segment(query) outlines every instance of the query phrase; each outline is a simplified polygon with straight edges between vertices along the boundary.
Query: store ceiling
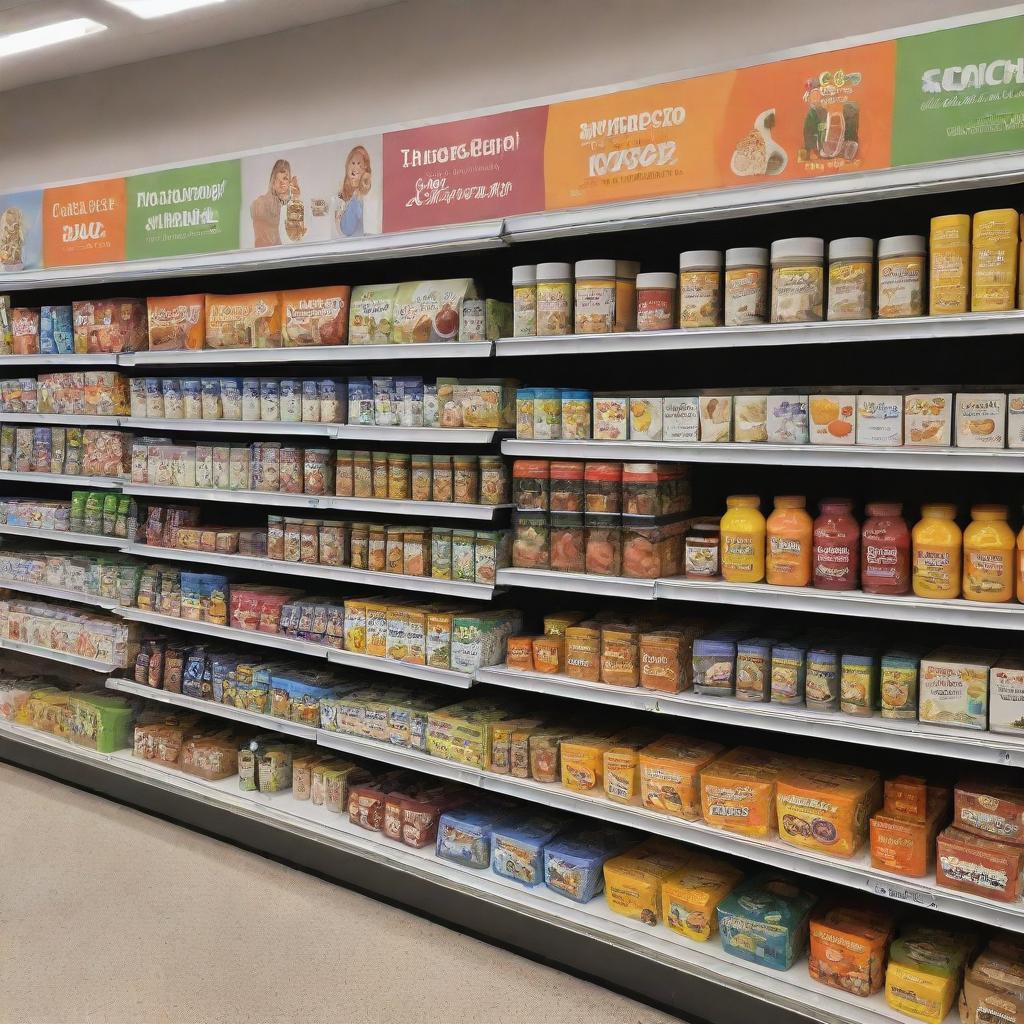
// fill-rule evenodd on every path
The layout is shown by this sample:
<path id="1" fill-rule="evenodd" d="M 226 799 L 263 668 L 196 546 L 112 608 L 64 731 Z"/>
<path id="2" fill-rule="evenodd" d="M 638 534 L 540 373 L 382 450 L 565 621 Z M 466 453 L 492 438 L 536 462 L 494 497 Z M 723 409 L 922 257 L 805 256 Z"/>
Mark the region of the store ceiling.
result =
<path id="1" fill-rule="evenodd" d="M 106 25 L 109 29 L 83 38 L 0 59 L 0 92 L 120 65 L 284 31 L 299 26 L 391 5 L 401 0 L 231 0 L 152 20 L 141 19 L 105 0 L 0 0 L 0 35 L 32 29 L 68 19 L 87 17 Z M 268 73 L 285 73 L 285 69 L 268 69 Z"/>

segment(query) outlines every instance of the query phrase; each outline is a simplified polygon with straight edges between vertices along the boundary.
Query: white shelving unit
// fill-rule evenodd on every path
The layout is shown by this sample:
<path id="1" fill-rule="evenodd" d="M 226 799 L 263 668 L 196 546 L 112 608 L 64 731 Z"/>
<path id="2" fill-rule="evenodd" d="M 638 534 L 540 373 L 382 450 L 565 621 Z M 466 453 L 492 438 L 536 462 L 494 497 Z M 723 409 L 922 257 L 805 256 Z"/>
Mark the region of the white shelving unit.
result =
<path id="1" fill-rule="evenodd" d="M 46 660 L 65 664 L 109 675 L 116 670 L 116 666 L 94 659 L 72 654 L 39 647 L 4 638 L 0 642 L 0 650 L 7 650 L 21 654 L 40 658 Z"/>
<path id="2" fill-rule="evenodd" d="M 105 609 L 112 610 L 118 607 L 118 601 L 87 594 L 52 587 L 27 581 L 10 580 L 0 577 L 0 589 L 5 589 L 21 593 L 39 596 L 81 604 L 86 604 Z"/>
<path id="3" fill-rule="evenodd" d="M 497 571 L 497 582 L 499 586 L 517 586 L 587 595 L 653 600 L 656 596 L 656 580 L 642 580 L 586 574 L 570 574 L 540 569 L 505 568 Z"/>
<path id="4" fill-rule="evenodd" d="M 91 534 L 4 525 L 0 525 L 0 535 L 6 535 L 42 541 L 54 541 L 63 543 L 112 548 L 121 548 L 126 544 L 125 539 Z"/>
<path id="5" fill-rule="evenodd" d="M 480 428 L 409 427 L 397 426 L 380 426 L 339 424 L 335 426 L 334 439 L 338 440 L 394 442 L 399 443 L 444 444 L 466 445 L 489 444 L 500 438 L 509 435 L 511 431 L 502 429 Z"/>
<path id="6" fill-rule="evenodd" d="M 124 428 L 147 433 L 180 432 L 221 434 L 228 433 L 246 435 L 300 437 L 317 438 L 328 440 L 333 438 L 336 425 L 319 423 L 295 423 L 276 421 L 254 421 L 198 419 L 135 418 L 129 417 L 118 417 L 118 424 Z"/>
<path id="7" fill-rule="evenodd" d="M 119 418 L 115 416 L 82 415 L 31 412 L 19 413 L 0 412 L 0 423 L 29 424 L 48 424 L 73 426 L 86 428 L 91 427 L 106 426 L 115 427 L 119 425 Z"/>
<path id="8" fill-rule="evenodd" d="M 415 360 L 484 359 L 493 355 L 494 342 L 448 342 L 412 344 L 316 346 L 258 349 L 231 349 L 184 351 L 146 351 L 121 354 L 117 360 L 119 366 L 140 367 L 211 367 L 240 364 L 249 366 L 276 365 L 292 363 L 317 364 L 384 362 Z"/>
<path id="9" fill-rule="evenodd" d="M 53 367 L 63 368 L 68 367 L 112 367 L 117 365 L 118 356 L 113 353 L 67 353 L 61 354 L 0 355 L 0 374 L 5 373 L 9 368 L 34 367 L 46 368 Z M 4 291 L 17 291 L 21 285 L 22 274 L 4 276 Z"/>
<path id="10" fill-rule="evenodd" d="M 861 746 L 894 749 L 986 764 L 1024 767 L 1024 737 L 936 726 L 925 723 L 849 715 L 836 711 L 816 711 L 804 708 L 704 696 L 691 692 L 673 693 L 587 682 L 563 675 L 516 671 L 503 667 L 477 669 L 476 682 L 532 693 L 541 693 L 608 706 L 646 711 L 675 717 L 816 738 Z"/>
<path id="11" fill-rule="evenodd" d="M 45 473 L 23 473 L 15 471 L 0 471 L 0 482 L 7 481 L 15 481 L 22 484 L 54 484 L 92 490 L 113 489 L 120 490 L 124 482 L 120 479 L 92 476 Z"/>
<path id="12" fill-rule="evenodd" d="M 332 648 L 328 653 L 328 661 L 332 663 L 365 670 L 400 676 L 407 679 L 433 683 L 463 689 L 471 687 L 474 683 L 474 676 L 456 671 L 403 662 L 340 650 Z"/>

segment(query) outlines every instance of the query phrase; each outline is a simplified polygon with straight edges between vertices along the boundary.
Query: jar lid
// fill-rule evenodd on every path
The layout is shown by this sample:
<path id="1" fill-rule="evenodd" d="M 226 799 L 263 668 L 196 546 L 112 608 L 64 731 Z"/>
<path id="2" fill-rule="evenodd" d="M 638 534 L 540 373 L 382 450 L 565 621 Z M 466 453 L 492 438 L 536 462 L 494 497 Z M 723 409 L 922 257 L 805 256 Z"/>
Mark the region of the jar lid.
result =
<path id="1" fill-rule="evenodd" d="M 902 514 L 903 506 L 901 502 L 869 502 L 865 508 L 866 515 L 870 516 L 885 517 L 896 517 Z"/>
<path id="2" fill-rule="evenodd" d="M 513 475 L 519 477 L 534 477 L 545 480 L 549 479 L 549 461 L 544 459 L 516 459 L 513 464 Z"/>
<path id="3" fill-rule="evenodd" d="M 432 454 L 412 454 L 411 458 L 413 462 L 418 462 L 420 463 L 432 461 Z M 481 460 L 482 459 L 488 456 L 480 456 Z"/>
<path id="4" fill-rule="evenodd" d="M 852 510 L 854 504 L 852 499 L 843 497 L 831 497 L 819 500 L 819 509 L 823 512 L 826 508 L 833 509 L 843 509 L 847 511 Z"/>
<path id="5" fill-rule="evenodd" d="M 521 401 L 534 400 L 536 393 L 536 389 L 530 388 L 519 388 L 516 393 L 517 401 Z"/>
<path id="6" fill-rule="evenodd" d="M 932 517 L 950 519 L 955 518 L 957 511 L 957 505 L 950 503 L 934 503 L 922 505 L 921 510 L 922 517 Z"/>
<path id="7" fill-rule="evenodd" d="M 512 282 L 513 286 L 520 285 L 531 285 L 536 283 L 538 269 L 536 265 L 521 265 L 512 267 Z"/>
<path id="8" fill-rule="evenodd" d="M 550 476 L 551 480 L 562 479 L 582 480 L 584 475 L 584 463 L 580 461 L 555 460 L 550 462 Z"/>
<path id="9" fill-rule="evenodd" d="M 545 511 L 535 510 L 521 510 L 517 509 L 512 511 L 512 516 L 513 526 L 518 524 L 547 527 L 549 514 Z M 454 533 L 454 529 L 450 531 Z"/>
<path id="10" fill-rule="evenodd" d="M 924 255 L 926 250 L 927 242 L 925 237 L 921 235 L 900 235 L 881 239 L 878 244 L 878 258 L 881 259 L 904 255 Z"/>
<path id="11" fill-rule="evenodd" d="M 939 230 L 943 230 L 951 228 L 956 228 L 965 232 L 969 231 L 972 217 L 968 214 L 951 214 L 949 215 L 937 216 L 932 218 L 930 223 L 932 234 Z"/>
<path id="12" fill-rule="evenodd" d="M 792 495 L 784 495 L 774 497 L 774 504 L 777 509 L 802 509 L 806 507 L 806 499 L 804 496 Z"/>
<path id="13" fill-rule="evenodd" d="M 450 465 L 451 461 L 451 456 L 447 454 L 432 454 L 431 458 L 434 463 L 446 463 Z"/>
<path id="14" fill-rule="evenodd" d="M 1009 226 L 1011 225 L 1016 229 L 1018 223 L 1019 215 L 1016 210 L 1009 208 L 998 209 L 979 211 L 974 214 L 974 225 L 977 230 L 979 222 L 986 223 L 997 223 L 1002 222 Z"/>
<path id="15" fill-rule="evenodd" d="M 557 399 L 561 397 L 561 391 L 557 388 L 534 388 L 533 391 L 535 399 Z"/>
<path id="16" fill-rule="evenodd" d="M 615 260 L 615 273 L 618 278 L 635 278 L 639 275 L 641 263 L 639 261 L 619 260 Z"/>
<path id="17" fill-rule="evenodd" d="M 722 252 L 717 250 L 691 250 L 680 253 L 679 260 L 680 270 L 688 270 L 706 268 L 716 269 L 722 267 Z"/>
<path id="18" fill-rule="evenodd" d="M 571 280 L 572 276 L 572 269 L 570 263 L 554 262 L 536 264 L 535 273 L 535 279 L 537 282 L 544 281 L 550 281 Z"/>
<path id="19" fill-rule="evenodd" d="M 674 290 L 677 284 L 677 274 L 670 272 L 651 272 L 639 274 L 636 279 L 636 283 L 637 289 L 648 288 L 661 288 Z"/>
<path id="20" fill-rule="evenodd" d="M 616 261 L 603 259 L 590 259 L 576 262 L 574 267 L 576 280 L 585 277 L 601 277 L 614 278 L 616 274 Z"/>
<path id="21" fill-rule="evenodd" d="M 727 507 L 744 508 L 759 508 L 761 503 L 759 497 L 755 495 L 729 495 L 726 500 Z"/>
<path id="22" fill-rule="evenodd" d="M 843 259 L 858 259 L 871 260 L 874 250 L 874 242 L 871 238 L 859 236 L 833 239 L 829 244 L 828 255 L 830 260 Z"/>
<path id="23" fill-rule="evenodd" d="M 412 456 L 408 453 L 388 453 L 387 456 L 388 460 L 401 461 L 409 460 Z M 310 449 L 306 449 L 307 452 L 312 450 Z"/>
<path id="24" fill-rule="evenodd" d="M 769 261 L 769 249 L 760 247 L 739 247 L 725 250 L 725 264 L 727 268 L 732 267 L 749 265 L 760 266 L 766 266 Z"/>
<path id="25" fill-rule="evenodd" d="M 696 520 L 691 527 L 691 532 L 718 533 L 720 529 L 720 519 L 719 517 Z"/>
<path id="26" fill-rule="evenodd" d="M 623 478 L 650 477 L 657 477 L 659 467 L 658 463 L 623 463 Z"/>
<path id="27" fill-rule="evenodd" d="M 587 462 L 585 470 L 585 478 L 589 480 L 604 480 L 621 481 L 623 464 L 620 462 Z"/>
<path id="28" fill-rule="evenodd" d="M 822 261 L 824 252 L 824 242 L 822 238 L 804 236 L 777 240 L 771 244 L 771 257 L 772 261 L 787 259 L 810 259 Z"/>
<path id="29" fill-rule="evenodd" d="M 1008 517 L 1008 508 L 1006 505 L 994 504 L 979 504 L 971 507 L 971 518 L 980 521 L 993 521 L 1006 520 Z"/>

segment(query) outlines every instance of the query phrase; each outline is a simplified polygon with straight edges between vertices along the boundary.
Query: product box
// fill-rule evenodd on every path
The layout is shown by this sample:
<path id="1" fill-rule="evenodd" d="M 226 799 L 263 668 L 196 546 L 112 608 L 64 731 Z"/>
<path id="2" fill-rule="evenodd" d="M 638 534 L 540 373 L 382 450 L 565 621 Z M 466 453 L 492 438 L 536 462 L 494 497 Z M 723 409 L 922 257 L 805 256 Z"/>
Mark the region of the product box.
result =
<path id="1" fill-rule="evenodd" d="M 927 810 L 921 820 L 910 818 L 887 807 L 870 818 L 870 850 L 872 866 L 907 877 L 924 877 L 932 871 L 937 833 L 948 818 L 948 793 L 939 787 L 927 787 Z"/>
<path id="2" fill-rule="evenodd" d="M 890 915 L 859 906 L 838 906 L 813 917 L 810 922 L 808 967 L 811 978 L 817 982 L 864 998 L 880 990 L 884 983 L 884 968 L 888 945 L 894 930 L 894 918 Z"/>
<path id="3" fill-rule="evenodd" d="M 739 394 L 733 397 L 733 440 L 737 442 L 764 442 L 768 440 L 767 414 L 768 396 L 764 394 Z"/>
<path id="4" fill-rule="evenodd" d="M 459 334 L 459 342 L 495 341 L 500 338 L 513 336 L 513 318 L 512 303 L 499 301 L 495 299 L 469 298 L 463 300 L 462 309 L 462 322 Z"/>
<path id="5" fill-rule="evenodd" d="M 492 869 L 496 874 L 529 887 L 534 887 L 544 881 L 544 848 L 568 825 L 568 818 L 554 814 L 540 814 L 512 827 L 498 826 L 492 832 Z"/>
<path id="6" fill-rule="evenodd" d="M 861 445 L 868 445 L 890 447 L 900 447 L 903 443 L 903 429 L 904 403 L 902 395 L 863 393 L 857 397 L 856 428 L 856 444 Z"/>
<path id="7" fill-rule="evenodd" d="M 797 765 L 793 757 L 748 747 L 739 747 L 727 752 L 702 770 L 700 776 L 702 817 L 708 825 L 752 837 L 767 838 L 777 829 L 776 784 L 783 773 L 791 770 Z"/>
<path id="8" fill-rule="evenodd" d="M 586 828 L 554 841 L 544 848 L 544 880 L 547 887 L 558 894 L 580 903 L 586 903 L 603 890 L 603 867 L 606 861 L 622 852 L 635 842 L 634 834 L 615 826 Z"/>
<path id="9" fill-rule="evenodd" d="M 1005 733 L 1024 737 L 1024 658 L 1003 657 L 989 672 L 989 730 L 993 732 Z"/>
<path id="10" fill-rule="evenodd" d="M 123 298 L 74 302 L 72 306 L 73 316 L 74 350 L 78 353 L 118 353 L 144 350 L 148 342 L 146 310 L 142 302 L 136 299 Z"/>
<path id="11" fill-rule="evenodd" d="M 857 395 L 849 394 L 829 393 L 809 394 L 809 434 L 811 444 L 850 444 L 855 442 Z"/>
<path id="12" fill-rule="evenodd" d="M 971 966 L 965 977 L 959 1003 L 960 1024 L 1024 1024 L 1024 951 L 1018 947 L 1002 950 L 993 943 Z"/>
<path id="13" fill-rule="evenodd" d="M 593 404 L 593 436 L 595 440 L 604 440 L 623 441 L 628 439 L 629 421 L 629 399 L 623 396 L 595 395 L 592 400 Z M 535 430 L 538 423 L 535 417 Z M 542 436 L 535 433 L 537 437 Z"/>
<path id="14" fill-rule="evenodd" d="M 205 346 L 206 324 L 206 296 L 201 294 L 147 298 L 148 346 L 151 351 L 170 350 L 202 350 Z"/>
<path id="15" fill-rule="evenodd" d="M 768 442 L 778 444 L 808 444 L 809 438 L 808 395 L 790 394 L 768 394 L 766 401 L 766 429 Z"/>
<path id="16" fill-rule="evenodd" d="M 326 345 L 342 345 L 346 343 L 348 331 L 350 288 L 347 284 L 308 289 L 286 290 L 281 294 L 282 308 L 282 338 L 284 347 L 292 347 Z"/>
<path id="17" fill-rule="evenodd" d="M 477 298 L 477 288 L 471 279 L 450 279 L 433 281 L 406 282 L 398 285 L 394 302 L 394 323 L 392 342 L 397 343 L 421 343 L 463 340 L 463 300 Z"/>
<path id="18" fill-rule="evenodd" d="M 1011 449 L 1024 449 L 1024 392 L 1015 392 L 1007 395 L 1007 447 Z"/>
<path id="19" fill-rule="evenodd" d="M 211 349 L 244 348 L 277 348 L 281 346 L 282 301 L 280 292 L 260 292 L 237 295 L 206 295 L 206 346 Z"/>
<path id="20" fill-rule="evenodd" d="M 931 652 L 921 661 L 920 676 L 919 721 L 982 730 L 986 729 L 988 718 L 988 686 L 990 670 L 999 658 L 997 652 L 946 647 Z"/>
<path id="21" fill-rule="evenodd" d="M 701 394 L 698 399 L 700 430 L 700 441 L 707 443 L 719 443 L 732 441 L 732 395 L 725 393 Z"/>
<path id="22" fill-rule="evenodd" d="M 11 309 L 12 351 L 14 355 L 25 355 L 38 354 L 40 350 L 40 310 L 21 307 Z"/>
<path id="23" fill-rule="evenodd" d="M 643 748 L 639 754 L 640 789 L 642 805 L 651 810 L 695 821 L 701 815 L 700 792 L 700 774 L 724 749 L 720 744 L 681 736 L 668 735 Z"/>
<path id="24" fill-rule="evenodd" d="M 699 402 L 697 396 L 666 396 L 663 400 L 663 440 L 692 443 L 698 442 L 700 438 Z"/>
<path id="25" fill-rule="evenodd" d="M 396 283 L 383 285 L 359 285 L 352 290 L 350 298 L 349 331 L 349 344 L 355 345 L 372 344 L 388 344 L 394 340 L 395 300 L 399 287 Z"/>
<path id="26" fill-rule="evenodd" d="M 686 865 L 693 854 L 688 849 L 661 838 L 652 838 L 629 851 L 607 861 L 604 866 L 604 878 L 606 901 L 612 911 L 651 926 L 656 925 L 661 917 L 663 883 Z"/>
<path id="27" fill-rule="evenodd" d="M 929 1024 L 942 1024 L 950 1010 L 958 992 L 964 964 L 975 943 L 973 936 L 925 926 L 913 926 L 890 945 L 885 989 L 887 1004 L 902 1014 Z"/>
<path id="28" fill-rule="evenodd" d="M 1003 393 L 978 393 L 965 392 L 956 394 L 956 447 L 971 448 L 1001 449 L 1006 446 L 1007 396 Z"/>
<path id="29" fill-rule="evenodd" d="M 630 399 L 629 406 L 630 413 L 629 420 L 629 435 L 632 440 L 651 441 L 663 441 L 663 408 L 664 398 L 657 396 L 651 397 L 634 397 Z"/>
<path id="30" fill-rule="evenodd" d="M 953 823 L 958 829 L 978 836 L 1024 847 L 1024 789 L 976 782 L 960 782 L 954 789 L 954 814 Z"/>
<path id="31" fill-rule="evenodd" d="M 952 442 L 952 427 L 954 403 L 952 393 L 944 392 L 923 392 L 907 395 L 904 399 L 904 445 L 912 447 L 949 447 Z"/>
<path id="32" fill-rule="evenodd" d="M 74 352 L 74 333 L 72 308 L 69 304 L 58 306 L 42 306 L 40 310 L 39 332 L 39 350 L 41 354 L 68 354 Z"/>
<path id="33" fill-rule="evenodd" d="M 742 871 L 732 865 L 695 852 L 687 865 L 664 882 L 662 888 L 662 915 L 664 922 L 669 929 L 696 941 L 707 941 L 717 934 L 718 928 L 717 908 L 720 903 L 744 877 Z"/>
<path id="34" fill-rule="evenodd" d="M 1022 882 L 1024 878 L 1024 847 L 978 837 L 951 825 L 938 835 L 937 842 L 936 867 L 936 881 L 938 885 L 1008 903 L 1016 902 L 1020 898 Z"/>

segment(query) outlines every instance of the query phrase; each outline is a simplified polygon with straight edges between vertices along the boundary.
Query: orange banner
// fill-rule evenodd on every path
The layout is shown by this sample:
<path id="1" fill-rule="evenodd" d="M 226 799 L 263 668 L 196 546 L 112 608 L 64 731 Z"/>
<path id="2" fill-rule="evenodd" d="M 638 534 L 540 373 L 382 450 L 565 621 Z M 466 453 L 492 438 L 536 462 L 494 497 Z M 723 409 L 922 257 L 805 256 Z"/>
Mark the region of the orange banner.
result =
<path id="1" fill-rule="evenodd" d="M 643 198 L 719 187 L 721 176 L 716 167 L 716 141 L 735 72 L 725 73 L 550 105 L 545 146 L 546 209 L 555 209 Z"/>
<path id="2" fill-rule="evenodd" d="M 125 259 L 126 210 L 125 178 L 118 178 L 47 189 L 43 192 L 43 241 L 44 265 L 50 267 L 117 262 Z"/>
<path id="3" fill-rule="evenodd" d="M 777 62 L 739 70 L 723 117 L 718 150 L 719 187 L 887 168 L 890 164 L 896 42 L 890 41 Z"/>

